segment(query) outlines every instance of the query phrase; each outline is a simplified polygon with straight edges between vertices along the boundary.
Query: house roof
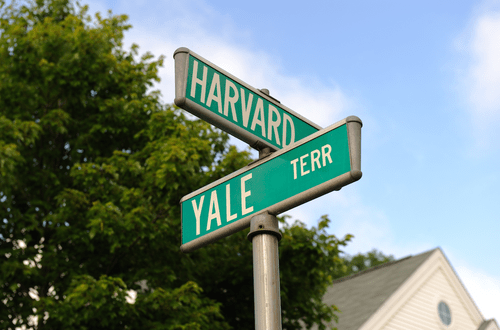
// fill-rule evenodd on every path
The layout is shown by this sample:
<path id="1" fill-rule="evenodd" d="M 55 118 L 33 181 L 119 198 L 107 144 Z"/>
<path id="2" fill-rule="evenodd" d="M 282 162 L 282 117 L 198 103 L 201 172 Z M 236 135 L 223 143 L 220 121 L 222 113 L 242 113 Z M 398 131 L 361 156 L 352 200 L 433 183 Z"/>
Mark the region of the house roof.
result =
<path id="1" fill-rule="evenodd" d="M 491 320 L 484 321 L 480 326 L 478 329 L 479 330 L 485 330 L 494 329 L 498 329 L 498 326 L 495 320 L 493 319 L 489 319 Z"/>
<path id="2" fill-rule="evenodd" d="M 339 321 L 335 326 L 342 330 L 354 330 L 360 328 L 367 319 L 376 312 L 383 303 L 387 299 L 406 281 L 417 268 L 438 249 L 433 250 L 417 255 L 411 256 L 375 267 L 366 270 L 334 281 L 325 294 L 323 300 L 327 305 L 335 304 L 340 310 L 339 317 Z"/>

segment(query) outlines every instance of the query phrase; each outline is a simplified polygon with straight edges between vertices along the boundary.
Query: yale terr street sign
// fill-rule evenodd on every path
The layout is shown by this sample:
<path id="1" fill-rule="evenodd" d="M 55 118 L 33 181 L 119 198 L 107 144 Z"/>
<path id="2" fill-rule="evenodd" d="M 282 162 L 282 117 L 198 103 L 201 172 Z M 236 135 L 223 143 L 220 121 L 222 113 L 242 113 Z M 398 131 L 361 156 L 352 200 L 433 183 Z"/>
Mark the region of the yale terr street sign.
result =
<path id="1" fill-rule="evenodd" d="M 186 196 L 181 199 L 182 221 L 182 251 L 189 252 L 249 226 L 250 220 L 253 216 L 266 211 L 275 215 L 279 214 L 299 205 L 358 180 L 361 178 L 361 119 L 352 115 L 299 141 L 229 175 Z"/>
<path id="2" fill-rule="evenodd" d="M 321 127 L 289 109 L 273 98 L 259 90 L 252 87 L 206 60 L 189 49 L 183 47 L 174 51 L 175 67 L 175 104 L 204 120 L 242 140 L 258 150 L 268 146 L 273 150 L 279 150 L 318 131 Z"/>

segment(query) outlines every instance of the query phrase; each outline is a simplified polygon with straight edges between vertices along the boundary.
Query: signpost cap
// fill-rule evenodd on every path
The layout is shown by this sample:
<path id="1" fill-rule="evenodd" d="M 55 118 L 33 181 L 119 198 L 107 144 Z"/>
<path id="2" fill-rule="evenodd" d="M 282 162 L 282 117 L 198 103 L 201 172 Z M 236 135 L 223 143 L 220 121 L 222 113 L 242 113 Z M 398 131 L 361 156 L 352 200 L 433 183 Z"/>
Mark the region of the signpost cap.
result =
<path id="1" fill-rule="evenodd" d="M 357 122 L 361 124 L 361 128 L 363 125 L 363 124 L 360 118 L 356 116 L 348 116 L 346 119 L 346 121 L 347 123 L 352 122 Z"/>
<path id="2" fill-rule="evenodd" d="M 276 216 L 272 215 L 267 212 L 255 216 L 251 218 L 250 227 L 250 231 L 248 235 L 247 234 L 247 239 L 252 242 L 253 237 L 259 234 L 270 234 L 276 236 L 280 242 L 282 235 L 279 230 L 278 220 L 277 220 Z"/>
<path id="3" fill-rule="evenodd" d="M 191 51 L 187 48 L 185 47 L 181 47 L 177 49 L 176 49 L 173 54 L 174 59 L 176 55 L 176 54 L 181 53 L 188 53 Z"/>

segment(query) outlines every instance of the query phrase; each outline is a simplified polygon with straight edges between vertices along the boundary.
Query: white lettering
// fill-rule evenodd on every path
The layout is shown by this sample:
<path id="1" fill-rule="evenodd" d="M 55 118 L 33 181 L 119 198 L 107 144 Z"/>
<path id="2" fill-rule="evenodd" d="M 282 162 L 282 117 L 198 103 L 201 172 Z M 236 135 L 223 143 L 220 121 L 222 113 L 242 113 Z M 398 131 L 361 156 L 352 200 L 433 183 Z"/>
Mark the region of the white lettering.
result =
<path id="1" fill-rule="evenodd" d="M 313 173 L 315 170 L 315 163 L 317 166 L 319 170 L 321 168 L 320 161 L 320 155 L 321 155 L 320 151 L 316 149 L 311 152 L 311 163 Z M 316 154 L 316 158 L 315 156 Z"/>
<path id="2" fill-rule="evenodd" d="M 297 179 L 297 166 L 298 158 L 295 159 L 290 162 L 293 166 L 294 172 L 294 180 Z"/>
<path id="3" fill-rule="evenodd" d="M 282 137 L 283 148 L 295 142 L 295 131 L 294 124 L 291 117 L 288 114 L 284 113 L 283 116 L 283 133 Z M 290 143 L 287 143 L 287 122 L 290 126 Z"/>
<path id="4" fill-rule="evenodd" d="M 217 102 L 218 106 L 218 110 L 221 114 L 223 113 L 222 106 L 221 95 L 220 78 L 218 74 L 214 72 L 214 74 L 210 88 L 209 94 L 207 100 L 207 107 L 210 107 L 212 102 L 213 101 Z M 216 97 L 215 92 L 217 92 L 217 96 Z"/>
<path id="5" fill-rule="evenodd" d="M 238 101 L 239 96 L 238 91 L 234 83 L 226 78 L 225 92 L 224 99 L 224 114 L 227 118 L 228 114 L 230 105 L 231 106 L 232 112 L 233 121 L 237 122 L 237 119 L 235 103 Z M 230 97 L 230 90 L 232 90 L 234 95 Z"/>
<path id="6" fill-rule="evenodd" d="M 248 104 L 247 102 L 245 106 L 245 93 L 243 88 L 240 88 L 241 94 L 242 118 L 243 116 L 243 126 L 246 128 L 248 126 L 248 122 L 251 111 L 251 107 L 253 99 L 253 94 L 249 92 Z"/>
<path id="7" fill-rule="evenodd" d="M 203 66 L 202 80 L 197 77 L 198 73 L 198 61 L 194 60 L 193 67 L 193 74 L 191 87 L 190 96 L 195 99 L 196 91 L 196 86 L 198 83 L 201 87 L 201 94 L 200 101 L 201 103 L 205 103 L 206 86 L 207 78 L 207 67 Z"/>
<path id="8" fill-rule="evenodd" d="M 217 225 L 221 227 L 221 220 L 220 216 L 218 200 L 216 190 L 213 190 L 211 194 L 211 195 L 208 218 L 207 223 L 207 229 L 205 230 L 209 231 L 211 227 L 211 223 L 213 219 L 217 219 Z"/>
<path id="9" fill-rule="evenodd" d="M 304 166 L 308 164 L 304 161 L 305 158 L 309 156 L 309 154 L 306 154 L 300 157 L 300 162 L 301 176 L 303 176 L 309 173 L 310 172 L 309 170 L 305 171 L 304 170 Z"/>
<path id="10" fill-rule="evenodd" d="M 272 141 L 272 136 L 273 130 L 276 137 L 276 143 L 281 146 L 278 132 L 278 126 L 280 125 L 281 121 L 281 116 L 277 109 L 274 106 L 270 105 L 269 106 L 268 127 L 268 139 Z M 273 121 L 273 114 L 276 114 L 277 119 L 275 120 L 277 121 Z"/>
<path id="11" fill-rule="evenodd" d="M 256 107 L 252 123 L 251 128 L 254 131 L 257 124 L 261 126 L 262 130 L 262 135 L 264 138 L 266 137 L 265 132 L 265 120 L 264 113 L 263 102 L 261 98 L 258 98 Z M 260 121 L 258 118 L 260 114 Z"/>
<path id="12" fill-rule="evenodd" d="M 228 222 L 234 220 L 237 216 L 237 214 L 235 214 L 231 215 L 230 196 L 231 196 L 230 189 L 230 184 L 227 184 L 226 187 L 226 221 Z"/>
<path id="13" fill-rule="evenodd" d="M 323 166 L 326 166 L 326 157 L 327 159 L 328 157 L 330 165 L 332 163 L 332 159 L 330 155 L 332 149 L 330 145 L 328 144 L 327 144 L 322 147 L 322 154 Z M 328 149 L 328 152 L 325 152 L 326 149 Z"/>
<path id="14" fill-rule="evenodd" d="M 196 235 L 199 235 L 200 233 L 200 220 L 201 212 L 204 200 L 205 195 L 202 195 L 200 201 L 199 206 L 196 206 L 196 202 L 193 198 L 192 203 L 193 209 L 196 219 Z"/>
<path id="15" fill-rule="evenodd" d="M 252 173 L 249 174 L 241 178 L 241 197 L 242 215 L 243 215 L 247 214 L 253 211 L 253 205 L 248 208 L 246 206 L 246 198 L 251 195 L 251 190 L 247 191 L 245 191 L 245 182 L 251 179 L 252 177 Z"/>
<path id="16" fill-rule="evenodd" d="M 317 169 L 322 168 L 320 160 L 322 154 L 323 167 L 326 166 L 326 159 L 328 158 L 330 165 L 332 162 L 331 154 L 332 148 L 328 143 L 322 147 L 321 147 L 321 153 L 318 148 L 314 150 L 309 153 L 303 155 L 298 158 L 292 160 L 289 164 L 293 165 L 294 175 L 294 180 L 297 179 L 297 163 L 300 162 L 300 173 L 301 177 L 308 174 L 312 171 L 313 172 Z M 311 158 L 311 170 L 307 169 L 309 164 L 306 162 L 306 158 L 310 156 Z"/>

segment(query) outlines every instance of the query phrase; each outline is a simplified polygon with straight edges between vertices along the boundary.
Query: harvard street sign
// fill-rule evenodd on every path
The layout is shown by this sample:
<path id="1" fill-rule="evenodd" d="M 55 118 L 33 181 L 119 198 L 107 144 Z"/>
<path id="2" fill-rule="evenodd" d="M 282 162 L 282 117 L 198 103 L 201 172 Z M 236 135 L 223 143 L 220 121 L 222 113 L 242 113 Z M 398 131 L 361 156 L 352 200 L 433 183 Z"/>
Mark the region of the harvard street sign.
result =
<path id="1" fill-rule="evenodd" d="M 259 90 L 252 87 L 206 60 L 189 49 L 183 47 L 174 51 L 175 67 L 175 104 L 204 120 L 242 140 L 258 150 L 268 146 L 273 150 L 279 150 L 318 131 L 322 128 L 284 106 L 278 101 Z"/>
<path id="2" fill-rule="evenodd" d="M 311 135 L 290 146 L 280 150 L 213 183 L 181 198 L 182 222 L 182 251 L 189 252 L 249 226 L 250 220 L 254 215 L 267 211 L 271 214 L 277 215 L 299 205 L 358 180 L 361 178 L 361 120 L 357 117 L 351 116 Z"/>

